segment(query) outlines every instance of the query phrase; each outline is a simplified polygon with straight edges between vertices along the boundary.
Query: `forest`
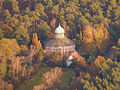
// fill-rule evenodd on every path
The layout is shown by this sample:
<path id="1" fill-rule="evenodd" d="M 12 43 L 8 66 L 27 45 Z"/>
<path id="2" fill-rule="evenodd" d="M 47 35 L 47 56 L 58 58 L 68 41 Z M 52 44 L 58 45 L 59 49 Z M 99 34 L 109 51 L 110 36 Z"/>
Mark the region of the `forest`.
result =
<path id="1" fill-rule="evenodd" d="M 0 0 L 0 90 L 120 90 L 120 0 Z M 59 22 L 65 31 L 65 36 L 74 41 L 76 46 L 76 51 L 80 54 L 80 59 L 85 62 L 77 62 L 77 58 L 74 58 L 74 63 L 68 67 L 64 64 L 67 57 L 65 55 L 62 59 L 59 54 L 55 52 L 48 57 L 45 56 L 44 49 L 44 42 L 49 39 L 54 37 L 54 32 L 55 28 L 59 25 Z"/>

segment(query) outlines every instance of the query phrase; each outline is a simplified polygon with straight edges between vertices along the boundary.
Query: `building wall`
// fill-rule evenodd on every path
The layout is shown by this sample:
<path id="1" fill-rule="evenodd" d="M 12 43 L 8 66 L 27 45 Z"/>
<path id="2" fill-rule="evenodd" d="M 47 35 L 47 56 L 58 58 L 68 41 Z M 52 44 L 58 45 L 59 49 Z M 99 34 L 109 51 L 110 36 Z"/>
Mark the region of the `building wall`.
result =
<path id="1" fill-rule="evenodd" d="M 55 34 L 55 38 L 64 38 L 64 33 L 57 33 L 59 34 Z"/>
<path id="2" fill-rule="evenodd" d="M 51 46 L 46 46 L 45 49 L 47 51 L 53 51 L 60 52 L 64 54 L 69 53 L 71 53 L 75 51 L 75 45 L 70 45 L 72 46 L 60 46 L 56 47 L 58 46 L 54 47 L 53 46 L 49 47 Z"/>

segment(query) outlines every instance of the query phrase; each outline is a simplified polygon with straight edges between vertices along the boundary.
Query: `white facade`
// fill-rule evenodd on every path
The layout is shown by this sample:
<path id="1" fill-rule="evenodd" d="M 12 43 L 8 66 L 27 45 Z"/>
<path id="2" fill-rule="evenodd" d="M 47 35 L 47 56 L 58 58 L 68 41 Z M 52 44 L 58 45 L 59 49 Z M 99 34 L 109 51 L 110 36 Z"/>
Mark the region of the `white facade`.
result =
<path id="1" fill-rule="evenodd" d="M 55 34 L 55 38 L 64 38 L 64 33 L 57 33 L 59 34 Z"/>
<path id="2" fill-rule="evenodd" d="M 66 43 L 65 40 L 66 40 L 64 36 L 65 31 L 64 30 L 60 25 L 55 29 L 55 33 L 54 31 L 55 35 L 55 38 L 54 37 L 53 42 L 55 40 L 54 45 L 53 43 L 49 44 L 47 44 L 51 41 L 48 41 L 45 45 L 45 49 L 46 51 L 50 51 L 61 52 L 62 54 L 71 53 L 75 51 L 75 46 L 74 42 L 68 39 L 67 39 Z M 59 42 L 58 44 L 58 40 L 60 40 L 63 44 L 63 45 Z M 71 44 L 71 42 L 72 42 L 72 43 Z"/>
<path id="3" fill-rule="evenodd" d="M 48 51 L 53 51 L 57 52 L 58 51 L 63 53 L 64 54 L 68 52 L 68 53 L 71 52 L 71 53 L 74 52 L 75 48 L 75 45 L 71 45 L 73 46 L 65 46 L 53 47 L 45 47 L 45 50 Z"/>

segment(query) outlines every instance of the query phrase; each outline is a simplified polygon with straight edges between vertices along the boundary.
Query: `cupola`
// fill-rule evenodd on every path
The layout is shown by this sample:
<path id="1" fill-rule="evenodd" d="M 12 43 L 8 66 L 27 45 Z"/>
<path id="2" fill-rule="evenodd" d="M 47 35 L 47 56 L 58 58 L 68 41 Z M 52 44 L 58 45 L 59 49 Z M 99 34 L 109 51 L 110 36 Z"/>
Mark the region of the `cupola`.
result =
<path id="1" fill-rule="evenodd" d="M 65 32 L 63 28 L 62 28 L 60 24 L 59 25 L 55 30 L 54 32 L 55 34 L 55 38 L 64 38 L 64 34 Z"/>

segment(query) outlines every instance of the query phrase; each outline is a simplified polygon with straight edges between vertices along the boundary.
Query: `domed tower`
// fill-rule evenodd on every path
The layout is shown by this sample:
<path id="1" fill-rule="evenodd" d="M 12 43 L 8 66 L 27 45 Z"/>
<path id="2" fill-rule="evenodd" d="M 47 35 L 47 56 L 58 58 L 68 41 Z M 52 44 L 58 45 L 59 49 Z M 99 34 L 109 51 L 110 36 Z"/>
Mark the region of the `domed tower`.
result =
<path id="1" fill-rule="evenodd" d="M 65 33 L 64 29 L 60 26 L 60 23 L 59 26 L 55 29 L 54 34 L 55 32 L 55 38 L 58 39 L 56 38 L 60 39 L 58 38 L 64 38 L 64 33 Z"/>
<path id="2" fill-rule="evenodd" d="M 55 29 L 54 34 L 55 34 L 54 38 L 49 39 L 49 40 L 44 43 L 44 49 L 46 52 L 49 51 L 54 51 L 52 52 L 56 51 L 54 52 L 59 52 L 64 55 L 69 54 L 70 54 L 75 51 L 75 43 L 71 40 L 64 36 L 65 31 L 64 30 L 60 25 L 59 23 L 59 26 Z"/>

